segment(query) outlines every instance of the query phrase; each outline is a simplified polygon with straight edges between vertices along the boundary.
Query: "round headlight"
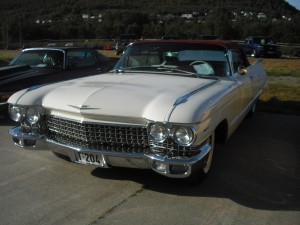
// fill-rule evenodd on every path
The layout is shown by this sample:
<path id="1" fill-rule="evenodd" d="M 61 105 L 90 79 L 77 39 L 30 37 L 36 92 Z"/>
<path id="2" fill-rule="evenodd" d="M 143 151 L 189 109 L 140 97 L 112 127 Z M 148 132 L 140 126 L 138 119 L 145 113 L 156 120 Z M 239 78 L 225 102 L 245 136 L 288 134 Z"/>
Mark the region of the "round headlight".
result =
<path id="1" fill-rule="evenodd" d="M 185 127 L 178 127 L 174 130 L 173 137 L 174 139 L 177 144 L 182 145 L 187 145 L 191 144 L 194 138 L 194 134 L 192 130 L 192 129 Z"/>
<path id="2" fill-rule="evenodd" d="M 167 138 L 168 134 L 167 128 L 162 124 L 152 124 L 150 127 L 149 131 L 150 137 L 153 140 L 157 142 L 161 142 L 165 140 Z"/>
<path id="3" fill-rule="evenodd" d="M 31 107 L 27 109 L 26 114 L 26 119 L 30 124 L 34 124 L 38 122 L 40 118 L 40 114 L 37 108 Z"/>
<path id="4" fill-rule="evenodd" d="M 22 120 L 24 118 L 25 114 L 25 108 L 17 106 L 10 105 L 8 109 L 9 113 L 10 116 L 12 120 L 18 122 Z"/>

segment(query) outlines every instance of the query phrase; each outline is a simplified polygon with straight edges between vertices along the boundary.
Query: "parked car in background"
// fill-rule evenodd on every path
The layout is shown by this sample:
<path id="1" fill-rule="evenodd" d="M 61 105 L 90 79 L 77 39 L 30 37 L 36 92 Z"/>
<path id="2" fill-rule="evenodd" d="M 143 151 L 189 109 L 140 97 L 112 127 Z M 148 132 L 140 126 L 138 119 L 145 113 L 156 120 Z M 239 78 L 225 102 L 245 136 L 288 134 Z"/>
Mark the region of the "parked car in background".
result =
<path id="1" fill-rule="evenodd" d="M 115 47 L 116 51 L 116 55 L 117 55 L 121 54 L 129 43 L 138 39 L 136 34 L 123 34 L 119 35 L 119 36 L 116 41 L 116 45 Z"/>
<path id="2" fill-rule="evenodd" d="M 115 166 L 135 168 L 150 169 L 162 175 L 173 178 L 182 178 L 194 183 L 200 183 L 210 171 L 213 159 L 215 143 L 223 143 L 229 138 L 248 113 L 253 113 L 257 101 L 266 83 L 266 74 L 263 68 L 261 58 L 251 65 L 237 44 L 225 41 L 158 40 L 156 41 L 140 41 L 130 44 L 115 67 L 113 71 L 100 76 L 87 77 L 19 91 L 8 99 L 11 119 L 21 124 L 9 131 L 14 143 L 24 149 L 47 149 L 66 156 L 73 162 L 107 168 Z"/>
<path id="3" fill-rule="evenodd" d="M 105 45 L 104 47 L 103 45 L 103 50 L 114 50 L 114 46 L 109 45 Z"/>
<path id="4" fill-rule="evenodd" d="M 69 42 L 64 45 L 67 47 L 74 47 L 76 45 L 72 42 Z"/>
<path id="5" fill-rule="evenodd" d="M 0 67 L 0 111 L 2 115 L 4 110 L 7 110 L 7 99 L 14 93 L 19 90 L 33 86 L 40 85 L 77 78 L 107 72 L 115 66 L 117 60 L 113 60 L 101 54 L 95 50 L 86 48 L 78 48 L 64 47 L 60 48 L 56 47 L 46 47 L 42 48 L 30 48 L 24 49 L 12 60 L 8 66 Z"/>
<path id="6" fill-rule="evenodd" d="M 47 47 L 57 47 L 59 45 L 56 43 L 49 43 L 48 42 Z"/>
<path id="7" fill-rule="evenodd" d="M 246 55 L 249 55 L 253 57 L 267 57 L 280 58 L 282 54 L 281 49 L 280 51 L 280 46 L 276 44 L 273 40 L 267 37 L 259 36 L 250 36 L 245 39 L 245 42 L 240 44 L 241 48 L 242 48 Z"/>
<path id="8" fill-rule="evenodd" d="M 300 47 L 296 47 L 292 49 L 290 56 L 293 57 L 300 57 Z"/>
<path id="9" fill-rule="evenodd" d="M 181 38 L 178 36 L 163 36 L 162 35 L 161 40 L 178 40 Z"/>
<path id="10" fill-rule="evenodd" d="M 201 34 L 200 36 L 199 34 L 197 38 L 201 40 L 217 40 L 220 38 L 218 36 L 214 35 L 209 35 Z"/>

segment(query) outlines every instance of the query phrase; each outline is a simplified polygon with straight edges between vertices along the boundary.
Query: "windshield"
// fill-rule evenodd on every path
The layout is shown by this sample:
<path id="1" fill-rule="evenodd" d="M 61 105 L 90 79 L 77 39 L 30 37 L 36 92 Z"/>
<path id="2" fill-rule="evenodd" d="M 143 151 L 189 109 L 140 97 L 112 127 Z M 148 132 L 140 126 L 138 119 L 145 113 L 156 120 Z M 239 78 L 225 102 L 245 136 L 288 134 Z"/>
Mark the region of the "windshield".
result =
<path id="1" fill-rule="evenodd" d="M 272 39 L 266 38 L 256 37 L 258 38 L 254 38 L 253 41 L 254 43 L 261 44 L 274 44 L 274 41 Z"/>
<path id="2" fill-rule="evenodd" d="M 29 51 L 25 51 L 20 54 L 16 59 L 12 61 L 11 65 L 29 65 L 32 67 L 46 67 L 59 68 L 63 69 L 63 59 L 64 59 L 62 51 L 50 50 L 31 50 Z"/>
<path id="3" fill-rule="evenodd" d="M 149 43 L 145 42 L 146 43 L 135 43 L 129 46 L 115 68 L 117 70 L 141 70 L 161 71 L 165 69 L 170 72 L 183 73 L 183 75 L 190 74 L 205 76 L 230 76 L 230 71 L 226 53 L 224 48 L 219 46 L 200 43 L 188 43 L 166 42 Z"/>

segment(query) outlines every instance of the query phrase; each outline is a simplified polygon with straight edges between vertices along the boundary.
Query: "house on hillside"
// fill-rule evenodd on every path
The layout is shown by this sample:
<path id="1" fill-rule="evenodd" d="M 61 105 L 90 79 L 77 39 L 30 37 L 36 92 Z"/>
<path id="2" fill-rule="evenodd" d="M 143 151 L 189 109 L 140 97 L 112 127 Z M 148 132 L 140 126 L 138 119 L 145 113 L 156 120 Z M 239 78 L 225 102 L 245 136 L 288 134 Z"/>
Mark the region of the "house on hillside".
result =
<path id="1" fill-rule="evenodd" d="M 181 18 L 188 19 L 192 19 L 193 18 L 193 14 L 181 14 Z"/>
<path id="2" fill-rule="evenodd" d="M 266 20 L 267 18 L 267 16 L 263 13 L 259 12 L 261 13 L 258 13 L 257 18 L 260 20 Z"/>

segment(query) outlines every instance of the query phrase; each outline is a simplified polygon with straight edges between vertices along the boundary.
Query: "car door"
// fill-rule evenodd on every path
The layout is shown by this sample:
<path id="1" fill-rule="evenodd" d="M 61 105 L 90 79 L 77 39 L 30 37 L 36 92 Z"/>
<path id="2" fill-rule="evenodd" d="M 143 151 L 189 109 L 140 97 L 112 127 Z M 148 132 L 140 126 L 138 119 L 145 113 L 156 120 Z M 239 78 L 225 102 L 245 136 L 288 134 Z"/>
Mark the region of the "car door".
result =
<path id="1" fill-rule="evenodd" d="M 242 111 L 249 105 L 252 100 L 254 96 L 253 82 L 254 82 L 252 74 L 251 75 L 248 73 L 244 74 L 240 74 L 239 69 L 243 67 L 246 68 L 249 66 L 243 54 L 240 50 L 232 50 L 232 58 L 234 74 L 240 87 L 240 110 Z"/>
<path id="2" fill-rule="evenodd" d="M 266 83 L 266 74 L 263 68 L 263 60 L 261 59 L 259 59 L 247 68 L 247 74 L 251 80 L 252 90 L 252 101 L 257 100 L 258 97 L 264 87 Z"/>
<path id="3" fill-rule="evenodd" d="M 70 73 L 69 75 L 73 76 L 72 78 L 82 77 L 88 75 L 94 75 L 100 73 L 100 66 L 97 61 L 96 57 L 92 51 L 86 50 L 73 50 L 67 52 L 67 69 L 68 67 Z"/>

